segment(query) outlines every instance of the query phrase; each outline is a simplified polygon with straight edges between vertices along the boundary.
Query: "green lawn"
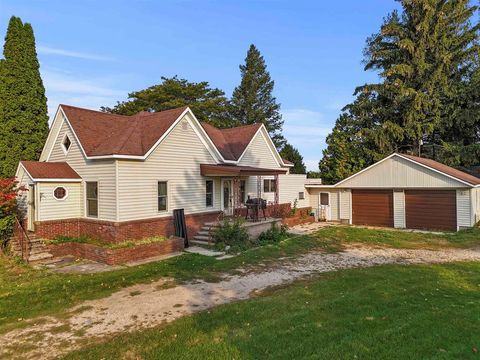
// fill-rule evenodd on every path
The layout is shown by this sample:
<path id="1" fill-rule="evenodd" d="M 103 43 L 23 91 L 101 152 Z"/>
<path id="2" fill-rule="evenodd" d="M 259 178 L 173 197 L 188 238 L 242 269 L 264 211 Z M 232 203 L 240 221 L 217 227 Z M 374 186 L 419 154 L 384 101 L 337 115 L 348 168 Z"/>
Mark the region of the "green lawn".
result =
<path id="1" fill-rule="evenodd" d="M 444 236 L 381 230 L 374 230 L 344 227 L 324 228 L 314 235 L 294 237 L 273 245 L 269 245 L 249 250 L 236 257 L 222 261 L 198 255 L 188 254 L 162 261 L 100 274 L 84 275 L 75 275 L 57 274 L 39 270 L 34 270 L 26 266 L 16 264 L 11 260 L 0 255 L 0 333 L 15 327 L 27 325 L 25 320 L 42 315 L 62 315 L 65 310 L 85 300 L 106 297 L 118 289 L 135 284 L 153 281 L 163 277 L 171 277 L 178 282 L 199 279 L 210 281 L 217 281 L 220 275 L 226 272 L 233 272 L 237 269 L 248 266 L 254 266 L 259 263 L 267 264 L 276 262 L 281 257 L 294 256 L 314 250 L 339 251 L 346 242 L 363 242 L 371 244 L 383 244 L 399 247 L 410 247 L 471 246 L 480 244 L 480 233 L 479 229 Z"/>
<path id="2" fill-rule="evenodd" d="M 456 264 L 425 266 L 385 266 L 372 268 L 348 270 L 326 274 L 314 279 L 271 291 L 259 298 L 218 307 L 210 311 L 183 318 L 165 326 L 115 337 L 106 343 L 92 345 L 79 351 L 68 355 L 67 359 L 309 359 L 479 359 L 480 352 L 480 263 L 462 263 Z"/>
<path id="3" fill-rule="evenodd" d="M 459 248 L 464 248 L 480 246 L 480 228 L 475 228 L 454 233 L 424 233 L 400 230 L 388 229 L 371 229 L 359 227 L 341 226 L 323 228 L 312 236 L 316 237 L 325 243 L 325 247 L 328 243 L 332 249 L 339 248 L 343 245 L 355 243 L 361 243 L 375 246 L 379 245 L 397 248 L 406 248 L 415 249 L 419 248 L 428 249 L 435 249 L 448 247 Z"/>

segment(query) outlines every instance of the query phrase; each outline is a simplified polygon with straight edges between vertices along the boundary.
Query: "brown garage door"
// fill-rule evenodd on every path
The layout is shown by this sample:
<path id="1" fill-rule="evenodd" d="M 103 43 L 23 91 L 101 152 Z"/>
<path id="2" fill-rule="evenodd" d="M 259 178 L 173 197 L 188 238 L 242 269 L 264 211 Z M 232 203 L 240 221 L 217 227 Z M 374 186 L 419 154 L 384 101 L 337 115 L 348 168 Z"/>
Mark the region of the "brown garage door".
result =
<path id="1" fill-rule="evenodd" d="M 388 227 L 394 227 L 393 212 L 393 190 L 352 190 L 352 222 L 356 225 L 364 225 Z"/>
<path id="2" fill-rule="evenodd" d="M 456 190 L 446 190 L 436 191 L 420 190 L 407 190 L 405 193 L 405 204 L 406 228 L 417 229 L 444 230 L 449 230 L 456 231 L 457 227 L 456 214 Z"/>

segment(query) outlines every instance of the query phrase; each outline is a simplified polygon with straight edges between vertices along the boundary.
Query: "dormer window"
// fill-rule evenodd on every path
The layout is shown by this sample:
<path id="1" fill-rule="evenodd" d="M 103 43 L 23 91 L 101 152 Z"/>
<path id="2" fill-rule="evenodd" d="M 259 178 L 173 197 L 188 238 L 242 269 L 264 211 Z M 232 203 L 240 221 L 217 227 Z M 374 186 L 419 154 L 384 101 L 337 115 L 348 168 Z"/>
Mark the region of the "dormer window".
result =
<path id="1" fill-rule="evenodd" d="M 69 135 L 65 135 L 65 136 L 62 142 L 62 147 L 65 154 L 67 154 L 69 149 L 71 145 L 71 141 L 68 136 Z"/>

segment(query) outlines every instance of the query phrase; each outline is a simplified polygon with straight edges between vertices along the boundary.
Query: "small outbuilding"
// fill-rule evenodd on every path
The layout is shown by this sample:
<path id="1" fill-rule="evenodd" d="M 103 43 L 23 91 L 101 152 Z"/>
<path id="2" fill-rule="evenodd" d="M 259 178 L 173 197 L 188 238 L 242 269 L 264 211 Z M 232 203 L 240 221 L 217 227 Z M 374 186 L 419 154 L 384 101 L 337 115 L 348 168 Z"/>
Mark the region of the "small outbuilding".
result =
<path id="1" fill-rule="evenodd" d="M 395 153 L 334 185 L 306 184 L 310 194 L 312 206 L 326 221 L 340 221 L 358 225 L 450 231 L 473 227 L 480 219 L 480 179 L 474 176 L 429 159 L 403 154 Z"/>

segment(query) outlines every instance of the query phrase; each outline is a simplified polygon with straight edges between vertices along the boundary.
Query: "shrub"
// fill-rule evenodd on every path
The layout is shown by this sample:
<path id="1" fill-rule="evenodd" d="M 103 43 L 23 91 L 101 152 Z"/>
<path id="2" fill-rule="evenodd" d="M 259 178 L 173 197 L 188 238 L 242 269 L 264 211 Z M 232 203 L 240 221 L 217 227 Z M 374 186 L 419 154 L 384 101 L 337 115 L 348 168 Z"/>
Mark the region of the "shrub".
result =
<path id="1" fill-rule="evenodd" d="M 232 252 L 233 251 L 244 249 L 249 247 L 250 238 L 246 229 L 242 226 L 243 222 L 240 218 L 236 218 L 233 220 L 225 219 L 222 225 L 215 229 L 212 235 L 213 240 L 217 245 L 217 247 L 224 248 L 228 246 Z"/>
<path id="2" fill-rule="evenodd" d="M 288 237 L 288 226 L 284 225 L 282 225 L 278 226 L 277 224 L 273 223 L 270 229 L 265 231 L 261 233 L 257 241 L 261 244 L 272 243 L 277 243 L 284 239 Z"/>
<path id="3" fill-rule="evenodd" d="M 19 217 L 22 221 L 17 205 L 17 197 L 19 193 L 26 190 L 23 186 L 18 188 L 18 183 L 13 176 L 12 178 L 8 178 L 0 179 L 0 242 L 3 248 L 5 248 L 11 236 L 12 236 L 15 224 L 15 217 Z"/>

